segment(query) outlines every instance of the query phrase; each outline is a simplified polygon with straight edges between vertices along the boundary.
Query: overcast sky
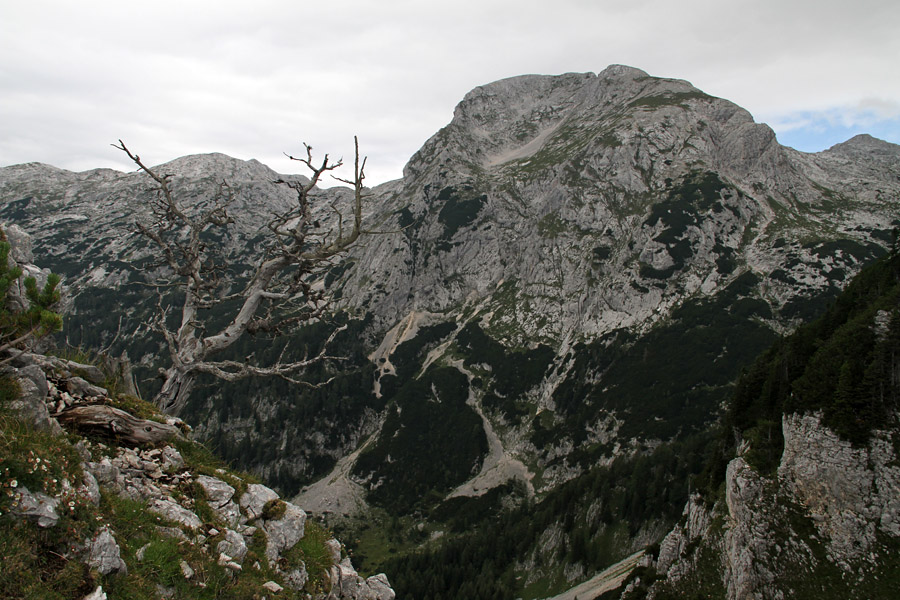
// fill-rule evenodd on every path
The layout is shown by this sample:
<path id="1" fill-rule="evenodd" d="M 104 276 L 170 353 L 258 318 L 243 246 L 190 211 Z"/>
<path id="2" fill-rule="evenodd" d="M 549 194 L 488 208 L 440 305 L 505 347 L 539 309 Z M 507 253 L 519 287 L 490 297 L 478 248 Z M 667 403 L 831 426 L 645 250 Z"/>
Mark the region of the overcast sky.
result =
<path id="1" fill-rule="evenodd" d="M 400 177 L 403 165 L 425 140 L 450 121 L 454 107 L 474 86 L 525 73 L 598 72 L 615 63 L 638 67 L 655 76 L 686 79 L 704 91 L 736 102 L 775 130 L 781 143 L 806 151 L 819 151 L 863 131 L 900 144 L 900 3 L 896 0 L 453 0 L 346 0 L 309 2 L 305 0 L 153 0 L 146 2 L 91 0 L 0 0 L 0 166 L 37 161 L 76 171 L 105 166 L 130 171 L 132 166 L 110 144 L 121 138 L 149 164 L 158 164 L 189 153 L 222 152 L 241 159 L 256 158 L 281 173 L 300 172 L 282 153 L 301 153 L 304 140 L 320 151 L 351 159 L 354 134 L 368 158 L 368 185 Z"/>

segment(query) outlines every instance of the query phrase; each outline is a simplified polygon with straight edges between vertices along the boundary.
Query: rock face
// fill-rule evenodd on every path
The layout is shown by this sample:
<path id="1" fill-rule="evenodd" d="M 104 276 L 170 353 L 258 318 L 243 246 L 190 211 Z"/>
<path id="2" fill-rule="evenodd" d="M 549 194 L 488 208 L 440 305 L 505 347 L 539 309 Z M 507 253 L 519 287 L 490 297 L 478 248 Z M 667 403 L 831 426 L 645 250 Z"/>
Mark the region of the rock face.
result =
<path id="1" fill-rule="evenodd" d="M 900 467 L 890 433 L 880 433 L 866 447 L 856 448 L 820 424 L 821 414 L 785 415 L 783 422 L 785 449 L 778 472 L 779 483 L 812 515 L 818 533 L 826 540 L 829 558 L 847 570 L 853 562 L 867 557 L 878 535 L 900 538 Z"/>
<path id="2" fill-rule="evenodd" d="M 663 318 L 678 299 L 694 293 L 712 294 L 737 274 L 721 263 L 731 257 L 737 269 L 768 273 L 787 266 L 808 294 L 834 284 L 822 269 L 805 267 L 818 260 L 815 248 L 790 247 L 800 236 L 795 217 L 803 213 L 814 231 L 837 225 L 843 236 L 866 246 L 892 219 L 885 210 L 896 201 L 865 187 L 896 191 L 897 146 L 878 144 L 879 169 L 854 162 L 873 148 L 867 139 L 859 139 L 817 155 L 805 155 L 779 145 L 772 131 L 733 103 L 707 95 L 683 81 L 654 78 L 639 70 L 615 65 L 598 74 L 516 77 L 476 88 L 457 106 L 452 122 L 424 145 L 406 167 L 404 178 L 386 198 L 405 234 L 368 241 L 360 252 L 345 295 L 354 306 L 366 306 L 390 325 L 413 310 L 445 312 L 472 298 L 486 299 L 495 319 L 526 337 L 592 335 Z M 776 279 L 767 282 L 773 303 L 779 306 L 803 290 Z M 495 292 L 502 283 L 515 283 L 515 306 L 503 306 Z M 682 190 L 692 180 L 711 194 L 685 212 L 684 202 L 701 189 Z M 828 257 L 833 269 L 846 268 L 859 259 L 846 254 Z M 380 286 L 363 285 L 366 280 L 379 281 Z"/>
<path id="3" fill-rule="evenodd" d="M 718 571 L 722 593 L 729 599 L 790 598 L 795 593 L 819 590 L 828 598 L 836 592 L 854 597 L 880 597 L 876 581 L 890 569 L 900 537 L 900 528 L 896 526 L 898 505 L 898 466 L 890 432 L 876 432 L 866 447 L 854 447 L 821 424 L 821 414 L 809 413 L 783 416 L 784 451 L 775 477 L 763 477 L 740 456 L 728 464 L 725 485 L 725 503 L 709 510 L 694 498 L 685 509 L 686 522 L 673 530 L 662 542 L 656 568 L 665 580 L 649 590 L 652 598 L 663 590 L 689 590 Z M 719 520 L 721 526 L 711 528 L 711 522 Z"/>
<path id="4" fill-rule="evenodd" d="M 703 504 L 699 496 L 695 495 L 691 497 L 684 510 L 684 524 L 672 530 L 661 542 L 656 567 L 658 571 L 674 581 L 680 579 L 689 566 L 679 560 L 684 555 L 686 550 L 691 543 L 706 536 L 710 526 L 711 516 L 710 512 Z"/>

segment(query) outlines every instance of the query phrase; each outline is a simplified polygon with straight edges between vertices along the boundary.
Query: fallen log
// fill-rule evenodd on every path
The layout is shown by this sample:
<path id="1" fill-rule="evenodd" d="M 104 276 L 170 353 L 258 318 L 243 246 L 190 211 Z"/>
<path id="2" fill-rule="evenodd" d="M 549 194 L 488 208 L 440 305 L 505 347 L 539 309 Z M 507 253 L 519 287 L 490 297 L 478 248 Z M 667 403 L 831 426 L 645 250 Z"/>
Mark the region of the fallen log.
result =
<path id="1" fill-rule="evenodd" d="M 86 434 L 97 434 L 133 445 L 155 444 L 182 437 L 179 429 L 174 426 L 138 418 L 123 410 L 100 404 L 80 405 L 68 408 L 54 415 L 60 424 Z"/>

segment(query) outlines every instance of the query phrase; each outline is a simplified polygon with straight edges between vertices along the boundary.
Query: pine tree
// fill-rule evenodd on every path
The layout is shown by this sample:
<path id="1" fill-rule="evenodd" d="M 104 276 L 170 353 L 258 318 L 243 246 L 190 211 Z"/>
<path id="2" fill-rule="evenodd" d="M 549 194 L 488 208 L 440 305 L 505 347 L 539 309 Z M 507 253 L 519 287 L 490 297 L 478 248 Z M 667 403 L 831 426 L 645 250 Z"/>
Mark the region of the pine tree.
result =
<path id="1" fill-rule="evenodd" d="M 11 246 L 7 240 L 5 235 L 0 229 L 0 352 L 6 352 L 10 350 L 27 350 L 32 347 L 36 341 L 62 329 L 62 316 L 53 310 L 60 299 L 60 292 L 58 288 L 60 277 L 56 274 L 50 274 L 43 288 L 39 289 L 35 277 L 26 277 L 22 282 L 25 292 L 26 308 L 12 302 L 10 292 L 22 277 L 22 269 L 10 259 Z"/>

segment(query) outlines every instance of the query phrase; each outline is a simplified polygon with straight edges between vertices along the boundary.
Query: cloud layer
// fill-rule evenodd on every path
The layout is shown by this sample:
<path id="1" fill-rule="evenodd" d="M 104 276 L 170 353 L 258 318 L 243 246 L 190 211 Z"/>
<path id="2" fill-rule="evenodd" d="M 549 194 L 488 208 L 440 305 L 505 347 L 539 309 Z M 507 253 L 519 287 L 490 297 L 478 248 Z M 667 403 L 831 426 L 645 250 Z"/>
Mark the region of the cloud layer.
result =
<path id="1" fill-rule="evenodd" d="M 122 137 L 149 162 L 160 163 L 185 154 L 218 151 L 243 159 L 256 158 L 279 171 L 297 170 L 281 153 L 301 151 L 304 140 L 323 152 L 350 156 L 354 134 L 369 157 L 369 184 L 400 177 L 403 165 L 422 143 L 450 120 L 454 105 L 474 86 L 525 73 L 597 72 L 614 63 L 629 64 L 659 76 L 685 78 L 706 92 L 734 101 L 774 128 L 783 143 L 816 144 L 845 133 L 864 131 L 900 144 L 899 2 L 876 0 L 777 1 L 639 0 L 626 3 L 591 0 L 491 0 L 430 3 L 406 0 L 324 2 L 167 0 L 141 4 L 96 0 L 86 3 L 35 0 L 4 3 L 0 10 L 0 165 L 40 160 L 72 171 L 104 166 L 130 170 L 130 165 L 109 144 Z"/>

